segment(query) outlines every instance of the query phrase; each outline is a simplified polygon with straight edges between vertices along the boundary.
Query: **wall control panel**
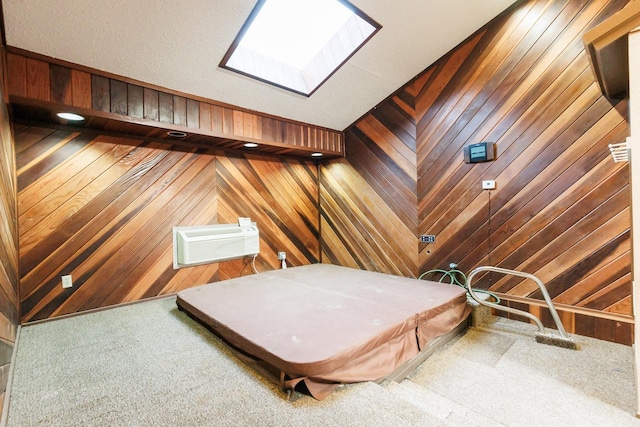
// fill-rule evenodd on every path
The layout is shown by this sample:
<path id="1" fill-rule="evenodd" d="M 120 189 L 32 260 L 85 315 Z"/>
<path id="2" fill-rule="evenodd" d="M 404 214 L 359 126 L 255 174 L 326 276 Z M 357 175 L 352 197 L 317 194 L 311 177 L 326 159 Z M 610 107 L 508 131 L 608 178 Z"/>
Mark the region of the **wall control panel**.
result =
<path id="1" fill-rule="evenodd" d="M 490 142 L 482 142 L 473 144 L 463 147 L 464 162 L 468 163 L 476 163 L 490 161 L 495 159 L 495 144 Z"/>

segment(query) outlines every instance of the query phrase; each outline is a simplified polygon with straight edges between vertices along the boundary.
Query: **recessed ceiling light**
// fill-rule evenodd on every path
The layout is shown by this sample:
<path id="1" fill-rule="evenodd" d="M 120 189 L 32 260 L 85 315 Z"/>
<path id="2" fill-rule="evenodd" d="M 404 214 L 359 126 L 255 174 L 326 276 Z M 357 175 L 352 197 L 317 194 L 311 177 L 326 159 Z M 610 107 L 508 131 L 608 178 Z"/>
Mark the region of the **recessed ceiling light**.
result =
<path id="1" fill-rule="evenodd" d="M 256 143 L 245 143 L 244 146 L 246 148 L 254 148 L 258 147 L 258 144 Z"/>
<path id="2" fill-rule="evenodd" d="M 61 113 L 57 113 L 57 116 L 63 119 L 73 121 L 80 121 L 84 120 L 84 117 L 80 115 L 72 113 L 66 112 L 59 112 Z"/>
<path id="3" fill-rule="evenodd" d="M 315 152 L 316 153 L 312 153 L 311 156 L 314 157 L 322 157 L 323 155 L 323 153 Z"/>
<path id="4" fill-rule="evenodd" d="M 175 138 L 183 138 L 187 136 L 187 133 L 179 131 L 168 131 L 167 134 L 168 135 Z"/>
<path id="5" fill-rule="evenodd" d="M 346 0 L 259 0 L 220 64 L 222 67 L 300 94 L 309 96 L 340 67 L 380 29 L 380 25 Z"/>

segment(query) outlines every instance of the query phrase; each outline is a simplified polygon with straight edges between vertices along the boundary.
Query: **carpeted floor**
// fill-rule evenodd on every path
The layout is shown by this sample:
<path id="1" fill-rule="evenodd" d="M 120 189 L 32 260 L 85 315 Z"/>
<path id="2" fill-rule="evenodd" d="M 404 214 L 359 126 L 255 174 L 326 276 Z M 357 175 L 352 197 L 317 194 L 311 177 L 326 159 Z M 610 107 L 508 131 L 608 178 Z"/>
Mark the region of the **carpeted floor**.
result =
<path id="1" fill-rule="evenodd" d="M 485 328 L 472 328 L 463 336 L 436 353 L 401 383 L 362 383 L 341 387 L 321 403 L 305 395 L 289 403 L 280 391 L 245 367 L 205 329 L 176 309 L 174 298 L 166 298 L 21 328 L 9 400 L 8 426 L 21 426 L 364 426 L 640 426 L 640 420 L 635 418 L 632 357 L 632 348 L 577 336 L 581 350 L 575 351 L 534 343 L 532 325 L 500 319 Z"/>

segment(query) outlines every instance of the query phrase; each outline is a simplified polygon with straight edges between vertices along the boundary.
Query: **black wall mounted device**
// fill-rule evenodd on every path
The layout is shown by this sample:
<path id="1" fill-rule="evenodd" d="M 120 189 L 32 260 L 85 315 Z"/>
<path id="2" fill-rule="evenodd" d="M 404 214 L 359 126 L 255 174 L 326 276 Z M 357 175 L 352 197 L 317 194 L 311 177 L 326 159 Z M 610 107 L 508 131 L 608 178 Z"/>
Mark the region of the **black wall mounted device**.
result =
<path id="1" fill-rule="evenodd" d="M 476 163 L 494 160 L 495 156 L 495 144 L 491 142 L 482 142 L 473 144 L 463 147 L 464 159 L 465 163 Z"/>

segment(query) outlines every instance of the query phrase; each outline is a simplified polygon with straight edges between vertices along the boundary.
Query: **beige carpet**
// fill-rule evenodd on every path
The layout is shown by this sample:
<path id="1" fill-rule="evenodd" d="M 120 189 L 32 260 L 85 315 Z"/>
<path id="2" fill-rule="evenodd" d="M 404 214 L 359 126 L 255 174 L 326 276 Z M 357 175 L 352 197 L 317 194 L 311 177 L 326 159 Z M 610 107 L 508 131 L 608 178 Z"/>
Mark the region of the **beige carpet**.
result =
<path id="1" fill-rule="evenodd" d="M 361 426 L 365 425 L 390 426 L 640 426 L 640 420 L 635 419 L 632 358 L 632 348 L 580 337 L 581 351 L 573 351 L 534 343 L 531 325 L 499 319 L 487 329 L 472 328 L 461 338 L 435 354 L 401 383 L 362 383 L 342 387 L 321 403 L 305 395 L 290 403 L 277 389 L 254 374 L 232 356 L 209 332 L 177 310 L 173 297 L 21 328 L 9 403 L 8 426 Z"/>

